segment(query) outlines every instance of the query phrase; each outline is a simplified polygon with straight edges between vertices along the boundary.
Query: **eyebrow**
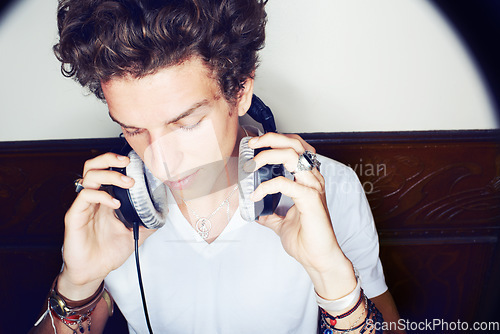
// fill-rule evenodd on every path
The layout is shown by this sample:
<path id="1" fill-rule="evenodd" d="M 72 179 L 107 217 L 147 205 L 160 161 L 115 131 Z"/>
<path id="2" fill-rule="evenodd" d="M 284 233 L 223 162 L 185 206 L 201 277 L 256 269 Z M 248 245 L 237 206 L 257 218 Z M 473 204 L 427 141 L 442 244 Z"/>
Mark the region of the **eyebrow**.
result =
<path id="1" fill-rule="evenodd" d="M 198 109 L 209 104 L 209 100 L 205 99 L 201 101 L 196 103 L 179 115 L 171 120 L 165 123 L 166 124 L 176 123 L 177 122 L 184 118 L 188 117 Z M 121 127 L 129 129 L 139 129 L 138 127 L 127 125 L 119 121 L 112 116 L 111 111 L 108 110 L 109 117 L 116 123 L 120 125 Z"/>

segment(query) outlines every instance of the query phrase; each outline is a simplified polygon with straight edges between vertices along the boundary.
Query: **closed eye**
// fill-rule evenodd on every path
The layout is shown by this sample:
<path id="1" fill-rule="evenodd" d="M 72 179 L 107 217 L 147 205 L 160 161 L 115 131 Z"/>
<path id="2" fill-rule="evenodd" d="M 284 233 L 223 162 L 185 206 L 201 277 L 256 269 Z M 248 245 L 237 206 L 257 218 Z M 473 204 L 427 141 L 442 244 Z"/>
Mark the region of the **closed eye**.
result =
<path id="1" fill-rule="evenodd" d="M 203 120 L 205 117 L 204 115 L 198 122 L 190 125 L 180 125 L 179 128 L 184 131 L 191 131 L 197 128 Z"/>
<path id="2" fill-rule="evenodd" d="M 127 130 L 127 129 L 122 127 L 123 133 L 126 136 L 132 137 L 133 136 L 138 135 L 144 132 L 144 129 L 136 129 L 133 131 Z"/>

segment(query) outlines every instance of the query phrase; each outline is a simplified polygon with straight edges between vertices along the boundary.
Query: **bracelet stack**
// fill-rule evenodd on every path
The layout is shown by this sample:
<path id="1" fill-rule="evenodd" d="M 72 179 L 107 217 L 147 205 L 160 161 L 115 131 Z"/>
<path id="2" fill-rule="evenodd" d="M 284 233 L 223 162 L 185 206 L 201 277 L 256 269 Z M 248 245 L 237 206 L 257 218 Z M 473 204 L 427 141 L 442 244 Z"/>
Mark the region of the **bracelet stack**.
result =
<path id="1" fill-rule="evenodd" d="M 320 309 L 321 317 L 321 333 L 325 334 L 342 333 L 347 333 L 358 329 L 366 323 L 366 319 L 358 325 L 358 324 L 362 317 L 366 315 L 367 307 L 368 303 L 365 295 L 362 291 L 357 302 L 354 306 L 346 312 L 340 315 L 333 316 L 323 309 Z M 365 309 L 353 323 L 351 327 L 347 329 L 341 329 L 335 328 L 336 322 L 337 324 L 337 319 L 341 319 L 346 317 L 350 315 L 358 309 L 364 299 L 365 303 Z"/>
<path id="2" fill-rule="evenodd" d="M 371 332 L 374 328 L 374 323 L 383 321 L 382 315 L 380 313 L 373 303 L 365 295 L 361 288 L 361 284 L 358 272 L 355 268 L 355 273 L 357 281 L 356 286 L 353 291 L 346 296 L 335 300 L 325 300 L 316 293 L 316 298 L 318 305 L 320 308 L 320 324 L 319 333 L 324 334 L 343 334 L 358 330 L 362 334 L 366 332 Z M 335 327 L 338 319 L 345 318 L 354 313 L 359 308 L 364 300 L 364 309 L 356 320 L 352 324 L 350 328 L 346 329 L 340 329 Z M 337 316 L 332 315 L 346 309 L 349 310 Z"/>
<path id="3" fill-rule="evenodd" d="M 333 313 L 341 311 L 349 307 L 352 307 L 360 297 L 361 293 L 361 286 L 359 277 L 357 271 L 355 271 L 357 282 L 357 284 L 354 290 L 346 296 L 339 299 L 333 300 L 327 300 L 320 297 L 316 292 L 316 299 L 318 306 L 325 310 Z"/>
<path id="4" fill-rule="evenodd" d="M 111 316 L 113 312 L 113 301 L 111 297 L 104 288 L 104 282 L 102 282 L 98 290 L 90 297 L 81 301 L 72 301 L 61 295 L 57 290 L 57 277 L 53 283 L 50 292 L 48 301 L 49 313 L 51 317 L 54 316 L 60 320 L 66 326 L 73 331 L 73 334 L 77 334 L 77 328 L 80 333 L 85 333 L 85 326 L 90 333 L 92 321 L 91 317 L 94 310 L 102 297 L 105 300 L 108 306 L 108 315 Z"/>
<path id="5" fill-rule="evenodd" d="M 319 333 L 324 334 L 343 334 L 358 330 L 360 334 L 367 333 L 371 333 L 372 331 L 377 334 L 382 334 L 381 326 L 375 328 L 375 323 L 382 323 L 383 319 L 382 315 L 375 306 L 371 300 L 367 299 L 362 291 L 360 298 L 353 308 L 342 314 L 337 316 L 333 316 L 323 309 L 320 309 L 320 316 L 321 320 L 320 324 Z M 360 305 L 363 299 L 365 303 L 365 309 L 353 323 L 351 327 L 347 329 L 336 328 L 337 319 L 345 318 L 354 312 Z M 360 321 L 364 316 L 364 320 L 360 322 Z"/>

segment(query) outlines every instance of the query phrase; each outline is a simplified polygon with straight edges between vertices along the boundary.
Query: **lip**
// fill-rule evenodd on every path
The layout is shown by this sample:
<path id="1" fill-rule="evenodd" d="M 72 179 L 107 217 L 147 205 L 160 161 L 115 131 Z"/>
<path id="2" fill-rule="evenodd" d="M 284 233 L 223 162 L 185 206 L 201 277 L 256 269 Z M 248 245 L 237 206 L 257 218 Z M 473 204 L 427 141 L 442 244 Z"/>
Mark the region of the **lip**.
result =
<path id="1" fill-rule="evenodd" d="M 166 181 L 164 182 L 169 188 L 179 190 L 185 189 L 189 187 L 192 183 L 195 177 L 198 172 L 198 169 L 197 171 L 179 180 L 175 181 Z"/>

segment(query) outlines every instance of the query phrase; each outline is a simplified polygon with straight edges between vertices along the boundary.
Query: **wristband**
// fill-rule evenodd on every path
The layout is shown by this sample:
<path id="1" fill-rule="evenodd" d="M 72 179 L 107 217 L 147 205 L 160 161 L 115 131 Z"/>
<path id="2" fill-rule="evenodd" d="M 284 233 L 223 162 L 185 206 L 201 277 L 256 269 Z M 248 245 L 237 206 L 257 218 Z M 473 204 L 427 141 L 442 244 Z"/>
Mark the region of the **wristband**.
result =
<path id="1" fill-rule="evenodd" d="M 360 279 L 356 269 L 355 272 L 357 282 L 356 286 L 352 292 L 345 296 L 339 299 L 333 300 L 327 300 L 321 297 L 315 292 L 316 296 L 316 300 L 318 304 L 318 306 L 325 310 L 329 312 L 338 312 L 350 307 L 354 306 L 360 297 L 361 288 Z"/>
<path id="2" fill-rule="evenodd" d="M 49 300 L 49 304 L 51 309 L 59 316 L 64 318 L 68 318 L 74 315 L 86 315 L 89 311 L 93 310 L 99 301 L 102 296 L 104 292 L 104 282 L 102 282 L 98 290 L 90 297 L 84 300 L 80 301 L 76 301 L 70 300 L 59 294 L 56 287 L 58 278 L 57 276 L 53 283 L 50 291 Z"/>

